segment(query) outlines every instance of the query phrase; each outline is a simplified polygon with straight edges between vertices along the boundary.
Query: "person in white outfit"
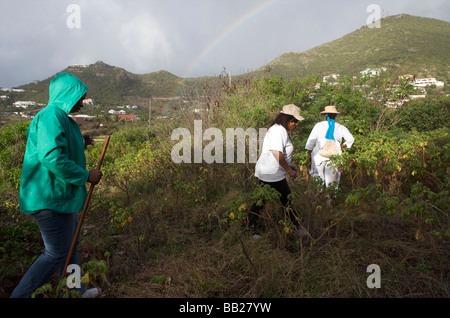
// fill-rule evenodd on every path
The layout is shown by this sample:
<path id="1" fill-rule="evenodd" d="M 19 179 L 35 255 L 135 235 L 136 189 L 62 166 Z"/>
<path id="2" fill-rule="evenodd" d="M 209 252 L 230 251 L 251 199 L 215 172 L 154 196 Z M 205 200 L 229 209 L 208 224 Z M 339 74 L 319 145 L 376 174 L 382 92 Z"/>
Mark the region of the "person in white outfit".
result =
<path id="1" fill-rule="evenodd" d="M 293 104 L 289 104 L 284 106 L 273 122 L 265 135 L 261 154 L 255 166 L 255 176 L 258 178 L 261 185 L 269 185 L 281 194 L 280 200 L 284 208 L 292 207 L 289 197 L 291 192 L 285 176 L 287 175 L 294 179 L 297 175 L 298 171 L 296 167 L 291 164 L 294 147 L 289 137 L 288 132 L 296 128 L 297 124 L 305 119 L 300 114 L 300 108 Z M 248 225 L 252 226 L 256 224 L 261 211 L 263 207 L 253 203 L 248 216 Z M 292 221 L 295 221 L 295 212 L 289 215 Z"/>
<path id="2" fill-rule="evenodd" d="M 320 177 L 325 186 L 328 187 L 334 183 L 337 188 L 337 183 L 340 181 L 341 173 L 336 165 L 329 165 L 330 158 L 324 157 L 319 154 L 319 152 L 323 147 L 327 139 L 333 139 L 336 143 L 339 155 L 343 155 L 341 148 L 351 148 L 355 140 L 353 136 L 347 128 L 339 123 L 335 122 L 336 117 L 339 113 L 334 105 L 329 105 L 321 112 L 327 120 L 317 123 L 314 127 L 311 132 L 306 143 L 305 149 L 308 150 L 308 160 L 311 165 L 310 175 L 313 177 Z"/>

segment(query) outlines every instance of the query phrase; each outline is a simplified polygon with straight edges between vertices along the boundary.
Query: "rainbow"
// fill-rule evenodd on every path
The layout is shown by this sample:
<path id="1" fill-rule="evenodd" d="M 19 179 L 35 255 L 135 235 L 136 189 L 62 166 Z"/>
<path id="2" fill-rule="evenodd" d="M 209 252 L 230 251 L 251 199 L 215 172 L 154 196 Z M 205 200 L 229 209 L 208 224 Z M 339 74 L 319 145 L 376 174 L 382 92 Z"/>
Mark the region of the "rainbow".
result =
<path id="1" fill-rule="evenodd" d="M 192 61 L 181 76 L 182 79 L 180 84 L 175 90 L 171 96 L 178 96 L 183 86 L 184 81 L 188 78 L 192 72 L 203 59 L 222 41 L 230 34 L 255 16 L 275 3 L 280 0 L 265 0 L 260 3 L 249 10 L 240 16 L 232 23 L 221 32 L 211 41 L 206 45 L 203 49 Z M 168 106 L 171 110 L 173 106 L 171 101 Z"/>
<path id="2" fill-rule="evenodd" d="M 222 41 L 230 34 L 252 18 L 279 0 L 265 0 L 260 3 L 246 12 L 240 16 L 232 23 L 227 27 L 210 42 L 206 45 L 196 58 L 194 58 L 182 76 L 184 78 L 188 78 L 191 73 L 204 58 Z"/>

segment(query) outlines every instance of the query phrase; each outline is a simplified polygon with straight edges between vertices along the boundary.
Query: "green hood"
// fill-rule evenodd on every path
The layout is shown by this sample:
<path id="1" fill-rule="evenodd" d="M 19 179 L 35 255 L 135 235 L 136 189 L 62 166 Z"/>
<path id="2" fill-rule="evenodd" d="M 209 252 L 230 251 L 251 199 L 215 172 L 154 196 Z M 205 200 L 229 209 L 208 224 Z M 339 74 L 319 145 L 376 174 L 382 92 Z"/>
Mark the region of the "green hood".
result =
<path id="1" fill-rule="evenodd" d="M 68 115 L 73 107 L 79 100 L 88 90 L 88 87 L 81 81 L 77 78 L 71 74 L 67 73 L 61 73 L 56 75 L 52 81 L 51 81 L 49 89 L 49 99 L 48 106 L 56 106 L 61 109 Z"/>
<path id="2" fill-rule="evenodd" d="M 36 115 L 27 130 L 27 143 L 22 170 L 19 201 L 21 211 L 28 214 L 33 214 L 40 210 L 47 209 L 62 213 L 69 213 L 81 211 L 87 195 L 86 184 L 89 174 L 86 168 L 85 148 L 82 135 L 77 123 L 67 115 L 88 89 L 76 76 L 66 73 L 62 73 L 55 76 L 50 84 L 49 91 L 50 95 L 48 105 Z"/>

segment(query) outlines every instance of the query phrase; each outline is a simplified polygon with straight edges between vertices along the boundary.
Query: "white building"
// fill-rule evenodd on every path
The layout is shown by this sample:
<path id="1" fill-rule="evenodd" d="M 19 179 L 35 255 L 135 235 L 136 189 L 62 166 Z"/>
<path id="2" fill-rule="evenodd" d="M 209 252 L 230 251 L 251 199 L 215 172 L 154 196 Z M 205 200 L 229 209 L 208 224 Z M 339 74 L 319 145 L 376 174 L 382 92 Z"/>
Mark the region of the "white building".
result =
<path id="1" fill-rule="evenodd" d="M 386 71 L 386 68 L 382 67 L 380 68 L 368 68 L 360 72 L 361 75 L 364 76 L 378 76 L 381 72 Z"/>
<path id="2" fill-rule="evenodd" d="M 95 117 L 88 115 L 78 114 L 76 115 L 72 115 L 74 116 L 70 115 L 69 117 L 78 118 L 85 118 L 90 119 Z"/>
<path id="3" fill-rule="evenodd" d="M 36 102 L 32 101 L 17 101 L 13 103 L 13 106 L 23 108 L 28 108 L 30 106 L 37 106 L 38 104 Z"/>
<path id="4" fill-rule="evenodd" d="M 390 108 L 396 108 L 402 106 L 407 102 L 410 100 L 406 98 L 401 100 L 395 101 L 390 100 L 385 103 L 385 107 L 386 106 Z"/>
<path id="5" fill-rule="evenodd" d="M 2 91 L 15 92 L 25 92 L 25 90 L 23 89 L 7 88 L 1 88 Z"/>
<path id="6" fill-rule="evenodd" d="M 117 115 L 122 115 L 126 114 L 126 111 L 122 110 L 117 111 L 115 110 L 111 110 L 107 112 L 110 114 L 115 114 L 113 115 L 119 114 Z"/>
<path id="7" fill-rule="evenodd" d="M 86 99 L 83 100 L 83 105 L 94 105 L 94 103 L 92 99 L 90 98 Z"/>
<path id="8" fill-rule="evenodd" d="M 427 96 L 424 94 L 418 94 L 416 95 L 410 95 L 408 96 L 412 99 L 424 98 Z"/>
<path id="9" fill-rule="evenodd" d="M 422 87 L 435 85 L 437 87 L 444 87 L 444 82 L 442 81 L 437 81 L 436 78 L 416 78 L 414 82 L 413 83 L 414 86 L 418 87 Z"/>
<path id="10" fill-rule="evenodd" d="M 327 82 L 329 83 L 336 82 L 340 76 L 340 74 L 331 74 L 323 77 L 323 82 Z"/>

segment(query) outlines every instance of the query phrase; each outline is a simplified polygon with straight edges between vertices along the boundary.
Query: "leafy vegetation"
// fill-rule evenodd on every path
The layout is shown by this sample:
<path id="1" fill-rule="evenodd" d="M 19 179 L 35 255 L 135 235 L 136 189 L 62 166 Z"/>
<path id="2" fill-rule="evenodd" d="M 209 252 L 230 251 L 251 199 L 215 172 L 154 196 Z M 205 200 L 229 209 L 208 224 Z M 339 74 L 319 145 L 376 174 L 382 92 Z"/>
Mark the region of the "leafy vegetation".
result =
<path id="1" fill-rule="evenodd" d="M 376 78 L 362 79 L 342 78 L 337 86 L 325 83 L 317 76 L 289 79 L 269 77 L 226 84 L 214 95 L 218 102 L 209 106 L 208 96 L 203 102 L 204 111 L 194 115 L 191 111 L 176 110 L 177 118 L 130 124 L 120 124 L 95 136 L 97 143 L 86 150 L 88 167 L 96 167 L 105 134 L 112 136 L 102 167 L 105 176 L 95 190 L 84 225 L 80 247 L 85 280 L 89 285 L 102 287 L 104 297 L 449 297 L 449 183 L 448 172 L 449 154 L 448 97 L 438 96 L 408 103 L 396 108 L 386 108 L 385 102 L 412 92 L 409 85 L 385 74 Z M 180 126 L 193 132 L 193 120 L 202 120 L 203 129 L 214 127 L 225 133 L 226 128 L 267 128 L 282 106 L 290 103 L 298 104 L 305 119 L 290 136 L 295 148 L 294 163 L 299 166 L 301 176 L 289 181 L 294 206 L 305 234 L 301 235 L 280 208 L 277 195 L 265 187 L 257 187 L 253 163 L 174 163 L 170 152 L 178 140 L 171 140 L 172 131 Z M 42 248 L 38 230 L 30 218 L 19 213 L 18 184 L 25 142 L 25 122 L 5 126 L 1 131 L 0 168 L 2 172 L 0 204 L 0 274 L 3 282 L 9 282 L 3 289 L 10 292 Z M 332 102 L 343 114 L 336 120 L 345 124 L 357 138 L 354 146 L 335 159 L 344 173 L 339 188 L 321 189 L 318 183 L 310 178 L 304 146 L 313 125 L 321 119 L 319 112 Z M 261 229 L 245 228 L 245 218 L 252 201 L 265 200 Z M 368 289 L 366 269 L 372 263 L 381 267 L 381 288 Z M 36 292 L 43 297 L 53 296 L 54 281 Z M 337 195 L 332 203 L 326 198 L 331 192 Z M 203 140 L 203 149 L 211 141 Z"/>

